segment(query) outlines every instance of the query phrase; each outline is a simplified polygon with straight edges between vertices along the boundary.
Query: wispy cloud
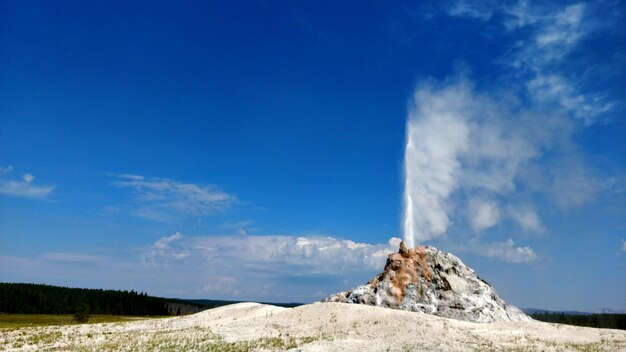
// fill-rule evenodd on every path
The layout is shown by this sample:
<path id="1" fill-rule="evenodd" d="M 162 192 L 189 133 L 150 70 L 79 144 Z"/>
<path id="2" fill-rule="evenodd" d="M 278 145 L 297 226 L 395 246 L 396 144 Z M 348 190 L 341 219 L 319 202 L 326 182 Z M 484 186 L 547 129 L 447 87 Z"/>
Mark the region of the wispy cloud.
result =
<path id="1" fill-rule="evenodd" d="M 601 188 L 601 185 L 593 177 L 580 159 L 576 158 L 565 158 L 555 162 L 551 165 L 550 170 L 552 177 L 550 192 L 552 198 L 560 208 L 571 208 L 580 206 L 593 200 Z"/>
<path id="2" fill-rule="evenodd" d="M 531 232 L 538 233 L 542 233 L 547 232 L 543 224 L 533 206 L 528 204 L 524 205 L 510 205 L 507 207 L 507 211 L 510 217 L 520 225 L 524 229 Z"/>
<path id="3" fill-rule="evenodd" d="M 241 285 L 235 277 L 224 276 L 215 277 L 211 282 L 205 284 L 201 289 L 203 293 L 214 294 L 227 294 L 236 297 L 240 296 L 242 290 L 241 289 Z"/>
<path id="4" fill-rule="evenodd" d="M 21 179 L 10 179 L 5 176 L 12 173 L 14 169 L 12 166 L 4 167 L 0 166 L 0 193 L 11 196 L 35 199 L 44 199 L 51 195 L 56 186 L 38 186 L 34 184 L 35 176 L 29 173 L 26 173 L 22 175 Z"/>
<path id="5" fill-rule="evenodd" d="M 484 241 L 476 239 L 461 244 L 459 243 L 451 243 L 450 245 L 456 253 L 470 253 L 503 262 L 519 264 L 517 263 L 529 263 L 539 260 L 539 257 L 533 248 L 529 246 L 520 246 L 515 243 L 513 239 L 510 238 L 504 241 Z"/>
<path id="6" fill-rule="evenodd" d="M 593 17 L 590 4 L 582 2 L 560 7 L 551 5 L 522 0 L 511 6 L 503 2 L 489 3 L 474 1 L 461 0 L 453 3 L 446 12 L 452 16 L 473 18 L 484 21 L 492 19 L 497 12 L 504 28 L 510 33 L 514 33 L 516 38 L 509 52 L 501 57 L 501 62 L 512 69 L 514 75 L 525 80 L 525 86 L 529 97 L 538 102 L 555 104 L 586 124 L 591 125 L 602 119 L 604 115 L 615 107 L 616 102 L 611 100 L 603 92 L 591 92 L 584 89 L 587 83 L 578 70 L 566 70 L 567 64 L 574 60 L 572 53 L 586 39 L 599 29 L 598 20 Z"/>
<path id="7" fill-rule="evenodd" d="M 12 167 L 14 166 L 10 165 L 6 167 L 4 167 L 0 165 L 0 175 L 1 175 L 12 172 L 14 168 Z"/>
<path id="8" fill-rule="evenodd" d="M 577 3 L 551 11 L 538 6 L 531 6 L 526 3 L 507 13 L 513 17 L 514 26 L 508 25 L 509 30 L 530 29 L 530 35 L 515 49 L 509 55 L 505 61 L 516 71 L 526 73 L 528 78 L 526 85 L 529 95 L 538 102 L 547 103 L 556 103 L 569 112 L 575 117 L 584 121 L 588 126 L 601 119 L 602 115 L 613 109 L 615 102 L 608 100 L 604 94 L 584 92 L 584 83 L 579 72 L 573 74 L 564 69 L 566 61 L 571 59 L 571 53 L 579 46 L 581 42 L 593 32 L 595 28 L 594 22 L 589 16 L 588 5 L 584 3 Z"/>
<path id="9" fill-rule="evenodd" d="M 250 232 L 254 232 L 258 230 L 258 229 L 252 226 L 253 222 L 252 220 L 244 220 L 240 221 L 223 223 L 221 227 L 228 230 L 233 230 L 237 233 L 241 235 L 245 235 L 249 233 Z"/>
<path id="10" fill-rule="evenodd" d="M 162 237 L 153 244 L 147 249 L 142 252 L 140 256 L 141 262 L 146 265 L 153 266 L 160 264 L 167 266 L 170 260 L 180 261 L 186 258 L 190 255 L 190 251 L 183 248 L 176 248 L 180 246 L 173 247 L 171 244 L 182 239 L 184 236 L 177 231 L 174 235 Z"/>
<path id="11" fill-rule="evenodd" d="M 160 178 L 148 178 L 139 175 L 121 174 L 111 184 L 117 187 L 133 189 L 136 198 L 134 207 L 132 211 L 136 216 L 159 221 L 171 221 L 181 218 L 193 216 L 204 216 L 219 211 L 225 210 L 232 206 L 237 201 L 237 197 L 221 190 L 215 185 L 202 185 L 190 183 L 183 183 L 168 179 Z"/>
<path id="12" fill-rule="evenodd" d="M 473 18 L 479 19 L 484 21 L 488 21 L 492 16 L 496 7 L 494 4 L 489 1 L 472 1 L 460 0 L 453 3 L 447 10 L 448 14 L 452 16 L 468 17 Z"/>
<path id="13" fill-rule="evenodd" d="M 478 245 L 474 247 L 474 251 L 486 257 L 495 258 L 509 262 L 514 263 L 531 262 L 537 260 L 538 256 L 533 249 L 527 246 L 523 247 L 515 247 L 514 241 L 511 238 L 503 242 L 492 242 Z"/>
<path id="14" fill-rule="evenodd" d="M 50 261 L 62 262 L 73 263 L 96 263 L 101 262 L 105 260 L 105 258 L 100 256 L 89 254 L 69 252 L 50 252 L 42 254 L 42 259 Z"/>
<path id="15" fill-rule="evenodd" d="M 472 229 L 476 232 L 489 228 L 497 224 L 500 220 L 500 210 L 496 202 L 470 198 L 469 205 L 470 221 Z"/>

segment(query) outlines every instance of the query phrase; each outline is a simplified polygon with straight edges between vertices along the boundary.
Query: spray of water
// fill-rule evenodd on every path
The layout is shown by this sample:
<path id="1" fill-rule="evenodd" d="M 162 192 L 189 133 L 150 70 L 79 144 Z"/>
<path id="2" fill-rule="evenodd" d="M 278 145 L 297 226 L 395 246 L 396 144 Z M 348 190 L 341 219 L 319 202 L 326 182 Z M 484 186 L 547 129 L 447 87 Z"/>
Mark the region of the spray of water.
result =
<path id="1" fill-rule="evenodd" d="M 404 240 L 407 246 L 411 248 L 415 247 L 414 239 L 415 237 L 414 233 L 413 218 L 413 209 L 411 196 L 405 193 L 404 201 L 405 203 L 404 228 Z M 406 184 L 405 187 L 409 187 L 409 184 Z"/>
<path id="2" fill-rule="evenodd" d="M 411 167 L 410 156 L 415 153 L 415 147 L 411 135 L 411 124 L 410 121 L 407 125 L 407 133 L 405 153 L 404 168 L 405 187 L 404 194 L 404 220 L 403 235 L 406 245 L 410 248 L 415 247 L 414 218 L 414 213 L 411 186 Z"/>
<path id="3" fill-rule="evenodd" d="M 406 144 L 404 160 L 404 178 L 405 176 L 403 234 L 406 245 L 411 247 L 445 234 L 451 223 L 448 213 L 448 197 L 459 185 L 460 156 L 469 146 L 470 128 L 467 117 L 474 103 L 468 86 L 462 83 L 438 89 L 428 85 L 421 86 L 416 92 L 413 105 L 409 108 L 406 129 Z"/>

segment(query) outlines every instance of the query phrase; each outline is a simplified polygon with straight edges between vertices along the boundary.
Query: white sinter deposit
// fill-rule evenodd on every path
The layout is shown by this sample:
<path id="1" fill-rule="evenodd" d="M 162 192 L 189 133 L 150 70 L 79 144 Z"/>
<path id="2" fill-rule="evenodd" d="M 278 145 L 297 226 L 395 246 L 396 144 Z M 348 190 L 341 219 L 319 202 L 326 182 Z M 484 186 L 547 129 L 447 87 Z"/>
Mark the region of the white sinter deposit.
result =
<path id="1" fill-rule="evenodd" d="M 96 352 L 145 351 L 272 351 L 335 352 L 354 351 L 367 352 L 390 351 L 483 351 L 488 352 L 511 351 L 579 351 L 624 351 L 626 347 L 626 332 L 619 330 L 587 328 L 537 322 L 502 322 L 482 324 L 443 318 L 437 316 L 357 304 L 325 303 L 311 304 L 293 308 L 283 308 L 253 303 L 240 303 L 185 316 L 118 323 L 16 328 L 0 328 L 0 351 L 92 351 Z"/>
<path id="2" fill-rule="evenodd" d="M 350 291 L 337 293 L 321 301 L 364 304 L 410 311 L 421 312 L 449 318 L 482 323 L 504 321 L 531 321 L 533 320 L 515 307 L 507 304 L 499 298 L 492 287 L 486 282 L 478 277 L 475 272 L 454 255 L 442 252 L 433 247 L 420 246 L 414 249 L 408 249 L 402 241 L 398 252 L 389 255 L 383 272 L 370 280 L 367 284 L 359 286 Z"/>

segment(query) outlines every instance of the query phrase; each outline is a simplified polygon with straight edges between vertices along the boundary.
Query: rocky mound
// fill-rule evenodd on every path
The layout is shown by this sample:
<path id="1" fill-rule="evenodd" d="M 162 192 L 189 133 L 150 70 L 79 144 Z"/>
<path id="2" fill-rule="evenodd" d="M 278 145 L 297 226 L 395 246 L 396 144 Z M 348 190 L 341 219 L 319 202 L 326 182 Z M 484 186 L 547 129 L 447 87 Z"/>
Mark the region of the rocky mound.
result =
<path id="1" fill-rule="evenodd" d="M 359 286 L 350 291 L 340 292 L 322 300 L 322 302 L 336 302 L 364 304 L 426 313 L 449 318 L 475 322 L 516 321 L 529 321 L 533 320 L 515 307 L 508 305 L 498 297 L 493 288 L 486 282 L 478 277 L 475 272 L 454 255 L 442 252 L 433 247 L 420 246 L 414 249 L 408 249 L 402 241 L 398 252 L 389 255 L 383 272 L 370 280 L 366 285 Z"/>

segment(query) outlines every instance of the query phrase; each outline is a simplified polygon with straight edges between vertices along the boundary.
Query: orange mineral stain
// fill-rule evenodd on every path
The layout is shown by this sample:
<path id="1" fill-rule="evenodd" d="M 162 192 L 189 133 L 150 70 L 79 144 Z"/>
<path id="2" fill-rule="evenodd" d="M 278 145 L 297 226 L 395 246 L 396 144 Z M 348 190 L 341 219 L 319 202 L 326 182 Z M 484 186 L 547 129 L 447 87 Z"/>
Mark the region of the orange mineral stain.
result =
<path id="1" fill-rule="evenodd" d="M 396 301 L 399 305 L 404 297 L 406 284 L 412 283 L 417 285 L 420 276 L 430 283 L 431 279 L 431 274 L 428 268 L 427 254 L 424 247 L 420 246 L 415 249 L 408 249 L 403 241 L 401 241 L 398 252 L 389 254 L 385 267 L 384 272 L 372 279 L 369 283 L 372 287 L 376 285 L 386 277 L 390 277 L 390 282 L 393 289 L 391 293 L 395 296 Z"/>

